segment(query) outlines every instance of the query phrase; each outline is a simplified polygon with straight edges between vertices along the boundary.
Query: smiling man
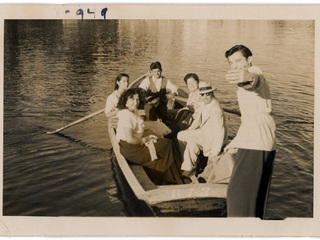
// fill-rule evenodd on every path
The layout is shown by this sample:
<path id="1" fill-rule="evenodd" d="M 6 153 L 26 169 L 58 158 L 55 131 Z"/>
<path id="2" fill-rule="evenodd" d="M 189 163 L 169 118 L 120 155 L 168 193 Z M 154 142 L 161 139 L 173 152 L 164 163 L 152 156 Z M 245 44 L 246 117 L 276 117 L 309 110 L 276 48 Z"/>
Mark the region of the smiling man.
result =
<path id="1" fill-rule="evenodd" d="M 227 197 L 227 211 L 228 217 L 257 217 L 264 218 L 265 208 L 269 189 L 275 154 L 276 139 L 275 134 L 276 127 L 274 119 L 271 115 L 272 107 L 269 86 L 260 69 L 256 66 L 252 66 L 252 62 L 253 58 L 250 49 L 242 45 L 237 45 L 226 51 L 225 55 L 231 68 L 226 75 L 226 79 L 229 83 L 238 85 L 238 89 L 237 93 L 239 106 L 241 113 L 241 124 L 236 136 L 232 141 L 225 149 L 225 151 L 237 152 L 234 168 L 228 188 Z"/>
<path id="2" fill-rule="evenodd" d="M 144 108 L 146 112 L 146 116 L 148 120 L 155 121 L 160 119 L 166 124 L 167 118 L 167 107 L 168 99 L 172 99 L 174 96 L 178 95 L 178 90 L 177 86 L 173 84 L 170 80 L 162 76 L 162 67 L 160 62 L 153 62 L 150 66 L 151 77 L 146 77 L 141 83 L 139 87 L 146 91 L 146 102 Z"/>

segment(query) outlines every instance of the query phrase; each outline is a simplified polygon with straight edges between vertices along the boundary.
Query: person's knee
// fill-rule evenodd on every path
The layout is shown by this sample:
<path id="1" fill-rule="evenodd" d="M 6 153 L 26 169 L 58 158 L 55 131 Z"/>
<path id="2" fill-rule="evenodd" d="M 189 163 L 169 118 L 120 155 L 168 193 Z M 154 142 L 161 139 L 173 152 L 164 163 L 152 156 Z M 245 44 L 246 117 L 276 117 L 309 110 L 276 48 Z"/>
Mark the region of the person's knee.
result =
<path id="1" fill-rule="evenodd" d="M 172 142 L 170 139 L 166 138 L 159 138 L 158 141 L 160 143 L 163 145 L 165 145 L 167 147 L 171 147 L 173 143 Z"/>
<path id="2" fill-rule="evenodd" d="M 199 154 L 200 154 L 200 150 L 201 150 L 197 144 L 193 141 L 188 141 L 186 145 L 186 148 L 185 153 L 187 153 L 192 159 L 196 159 Z"/>
<path id="3" fill-rule="evenodd" d="M 186 131 L 180 131 L 179 133 L 178 131 L 177 138 L 178 140 L 183 141 L 187 141 L 188 139 L 188 135 L 187 137 Z"/>
<path id="4" fill-rule="evenodd" d="M 183 141 L 181 136 L 181 132 L 178 132 L 177 137 L 178 140 Z"/>
<path id="5" fill-rule="evenodd" d="M 166 138 L 160 138 L 158 139 L 156 144 L 159 151 L 165 152 L 169 152 L 173 150 L 173 143 L 170 139 Z"/>
<path id="6" fill-rule="evenodd" d="M 157 113 L 155 108 L 151 105 L 149 104 L 145 104 L 144 108 L 145 110 L 147 119 L 153 121 L 157 120 L 158 116 L 157 118 Z"/>

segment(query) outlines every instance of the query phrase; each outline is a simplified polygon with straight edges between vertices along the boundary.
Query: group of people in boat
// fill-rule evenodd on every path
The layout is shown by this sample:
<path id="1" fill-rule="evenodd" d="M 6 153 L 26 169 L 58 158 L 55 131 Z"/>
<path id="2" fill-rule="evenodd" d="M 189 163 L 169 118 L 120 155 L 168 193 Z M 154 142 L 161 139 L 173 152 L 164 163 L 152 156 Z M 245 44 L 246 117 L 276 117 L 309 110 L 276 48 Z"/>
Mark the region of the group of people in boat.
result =
<path id="1" fill-rule="evenodd" d="M 237 95 L 241 116 L 241 124 L 235 137 L 229 144 L 224 113 L 214 94 L 216 90 L 210 83 L 203 81 L 194 73 L 189 73 L 185 76 L 184 80 L 190 92 L 185 109 L 185 122 L 176 122 L 168 117 L 168 107 L 171 108 L 175 98 L 178 94 L 178 87 L 162 75 L 161 62 L 155 62 L 150 65 L 150 76 L 146 77 L 137 88 L 128 89 L 129 81 L 129 75 L 121 73 L 115 80 L 115 91 L 107 98 L 105 112 L 107 117 L 117 116 L 116 138 L 119 143 L 121 154 L 129 161 L 144 166 L 148 174 L 153 177 L 157 183 L 171 183 L 175 180 L 170 178 L 169 169 L 173 161 L 176 150 L 171 137 L 177 137 L 179 144 L 179 151 L 183 160 L 181 167 L 182 175 L 186 177 L 191 177 L 196 174 L 197 166 L 200 152 L 211 161 L 215 161 L 224 153 L 230 153 L 235 155 L 235 161 L 227 192 L 227 214 L 231 217 L 263 217 L 264 206 L 269 189 L 275 154 L 275 123 L 271 113 L 271 98 L 268 84 L 261 71 L 258 67 L 252 65 L 252 51 L 243 45 L 237 45 L 226 51 L 225 56 L 231 68 L 226 75 L 226 80 L 230 83 L 238 85 Z M 156 122 L 168 126 L 162 133 L 146 135 L 145 130 L 146 123 L 140 115 L 138 109 L 145 109 L 146 120 Z"/>

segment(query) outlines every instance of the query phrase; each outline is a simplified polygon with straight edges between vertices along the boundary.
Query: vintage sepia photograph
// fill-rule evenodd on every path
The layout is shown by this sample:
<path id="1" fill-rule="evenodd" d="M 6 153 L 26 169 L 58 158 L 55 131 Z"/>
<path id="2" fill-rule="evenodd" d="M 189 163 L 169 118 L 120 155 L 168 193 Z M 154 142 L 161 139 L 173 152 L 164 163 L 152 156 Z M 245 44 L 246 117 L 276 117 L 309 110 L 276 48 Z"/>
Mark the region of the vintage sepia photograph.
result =
<path id="1" fill-rule="evenodd" d="M 96 235 L 150 235 L 289 236 L 316 236 L 316 188 L 315 96 L 319 31 L 316 27 L 318 20 L 311 6 L 300 12 L 301 6 L 193 5 L 132 5 L 100 4 L 96 5 L 5 5 L 10 14 L 3 14 L 1 27 L 2 43 L 2 132 L 2 206 L 1 235 L 42 235 L 32 227 L 22 233 L 15 233 L 33 222 L 64 225 L 60 233 L 49 227 L 39 228 L 48 235 L 84 235 L 79 226 L 91 226 L 91 222 L 99 221 L 93 229 L 104 225 L 105 221 L 117 227 L 96 231 Z M 315 231 L 303 232 L 295 230 L 296 222 L 309 223 L 306 227 Z M 203 231 L 189 226 L 201 223 L 217 226 Z M 64 231 L 71 222 L 78 227 L 70 232 Z M 227 231 L 229 224 L 240 228 Z M 128 232 L 121 230 L 121 224 L 128 226 Z M 170 224 L 170 231 L 159 232 Z M 250 10 L 254 15 L 244 14 Z M 251 223 L 258 226 L 252 230 Z M 142 225 L 149 226 L 147 231 Z M 28 222 L 21 227 L 21 222 Z"/>

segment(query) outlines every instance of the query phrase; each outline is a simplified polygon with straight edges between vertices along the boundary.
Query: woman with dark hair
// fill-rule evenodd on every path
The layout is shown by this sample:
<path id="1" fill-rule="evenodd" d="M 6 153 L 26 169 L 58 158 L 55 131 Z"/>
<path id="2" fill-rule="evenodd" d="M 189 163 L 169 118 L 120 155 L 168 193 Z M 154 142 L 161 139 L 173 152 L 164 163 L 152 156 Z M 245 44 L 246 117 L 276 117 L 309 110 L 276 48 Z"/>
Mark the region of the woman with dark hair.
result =
<path id="1" fill-rule="evenodd" d="M 169 172 L 166 172 L 169 168 L 174 159 L 174 153 L 173 144 L 170 139 L 158 137 L 151 135 L 144 137 L 144 122 L 138 112 L 138 107 L 140 104 L 140 89 L 133 88 L 125 91 L 120 98 L 117 107 L 119 110 L 118 115 L 118 123 L 116 137 L 120 147 L 120 153 L 129 161 L 146 167 L 147 172 L 153 180 L 162 182 L 164 180 L 169 182 Z"/>
<path id="2" fill-rule="evenodd" d="M 190 126 L 195 118 L 196 119 L 199 114 L 200 104 L 201 106 L 201 100 L 199 92 L 199 78 L 197 74 L 193 73 L 188 73 L 184 78 L 184 82 L 185 82 L 190 92 L 189 95 L 187 102 L 185 107 L 179 110 L 173 123 L 169 124 L 172 131 L 172 136 L 176 136 L 178 132 L 182 131 L 180 130 L 185 130 L 190 127 Z"/>
<path id="3" fill-rule="evenodd" d="M 187 107 L 189 110 L 189 111 L 193 113 L 193 119 L 195 119 L 196 118 L 198 113 L 199 113 L 199 108 L 201 104 L 201 101 L 199 91 L 199 78 L 197 74 L 193 73 L 189 73 L 185 76 L 184 80 L 190 92 L 189 95 L 187 102 Z"/>
<path id="4" fill-rule="evenodd" d="M 197 101 L 198 101 L 200 95 L 199 94 L 199 78 L 197 74 L 193 73 L 189 73 L 184 77 L 184 81 L 190 91 L 190 92 L 187 104 L 188 106 L 188 103 L 193 103 Z M 191 96 L 194 95 L 196 96 Z"/>
<path id="5" fill-rule="evenodd" d="M 115 82 L 114 92 L 107 97 L 105 111 L 106 117 L 111 117 L 116 115 L 117 111 L 115 111 L 117 106 L 120 95 L 127 89 L 129 82 L 129 75 L 124 73 L 121 73 L 116 77 Z"/>

